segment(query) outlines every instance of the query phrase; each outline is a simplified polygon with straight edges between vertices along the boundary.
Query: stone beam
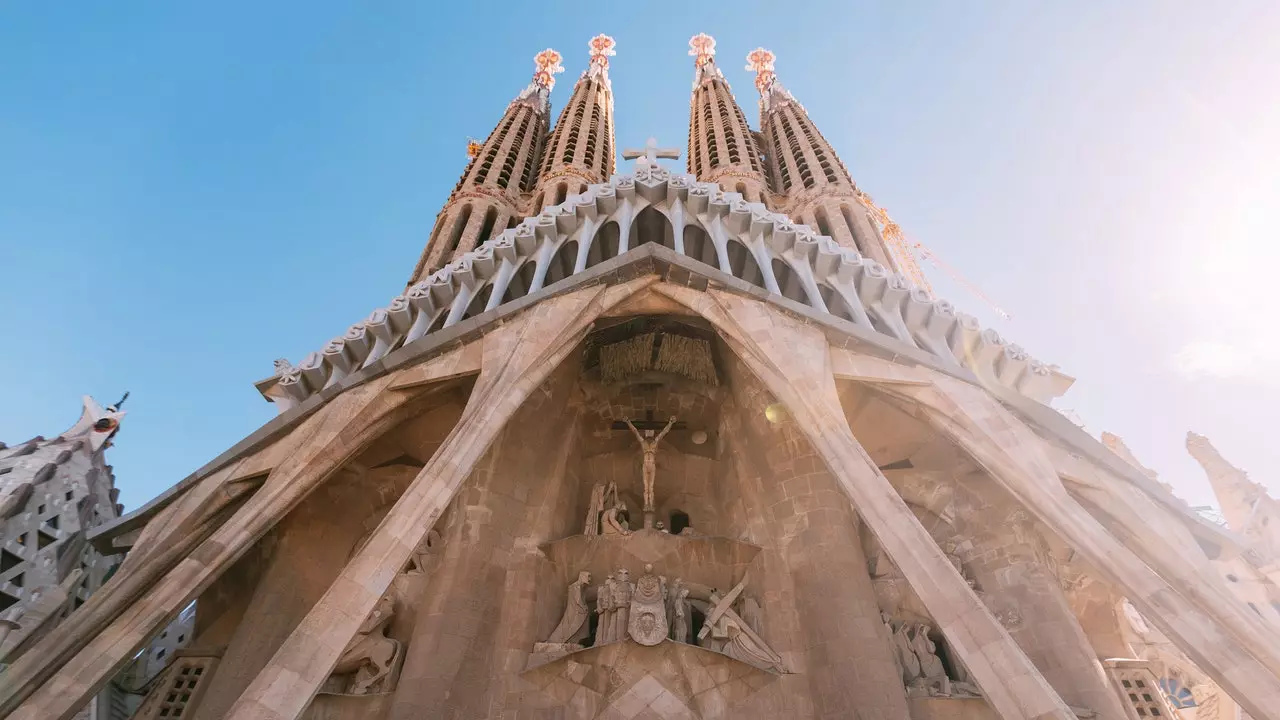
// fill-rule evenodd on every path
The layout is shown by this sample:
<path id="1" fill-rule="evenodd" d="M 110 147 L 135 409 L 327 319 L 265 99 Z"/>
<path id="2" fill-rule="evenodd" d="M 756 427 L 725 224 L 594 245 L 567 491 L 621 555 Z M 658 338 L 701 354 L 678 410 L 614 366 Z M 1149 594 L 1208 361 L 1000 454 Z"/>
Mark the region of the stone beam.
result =
<path id="1" fill-rule="evenodd" d="M 384 390 L 394 376 L 386 376 L 339 395 L 295 431 L 307 435 L 295 451 L 270 474 L 265 485 L 193 550 L 184 542 L 163 549 L 125 577 L 113 578 L 114 589 L 95 605 L 101 592 L 72 617 L 75 626 L 62 633 L 63 624 L 0 676 L 0 714 L 15 720 L 67 720 L 173 617 L 229 567 L 298 502 L 385 430 L 403 418 L 399 412 L 414 395 Z"/>
<path id="2" fill-rule="evenodd" d="M 917 593 L 986 694 L 988 702 L 1005 720 L 1074 719 L 1073 713 L 965 582 L 852 434 L 839 401 L 826 341 L 821 333 L 777 312 L 763 311 L 759 304 L 714 289 L 703 293 L 661 284 L 656 289 L 698 312 L 715 326 L 726 342 L 786 408 L 837 479 L 843 491 Z"/>
<path id="3" fill-rule="evenodd" d="M 609 288 L 596 286 L 545 301 L 483 338 L 483 355 L 479 377 L 457 425 L 361 549 L 228 712 L 224 720 L 294 720 L 300 716 L 337 663 L 347 643 L 389 587 L 391 581 L 446 508 L 478 460 L 520 405 L 580 343 L 599 314 L 657 278 L 643 278 Z"/>
<path id="4" fill-rule="evenodd" d="M 1256 658 L 1218 625 L 1213 614 L 1202 612 L 1105 529 L 1067 493 L 1045 451 L 1041 440 L 1023 423 L 980 388 L 939 376 L 931 388 L 882 385 L 881 390 L 917 404 L 924 410 L 925 419 L 969 453 L 999 483 L 1100 572 L 1110 582 L 1114 583 L 1144 614 L 1251 713 L 1259 717 L 1271 717 L 1273 708 L 1280 707 L 1280 679 L 1261 658 Z"/>

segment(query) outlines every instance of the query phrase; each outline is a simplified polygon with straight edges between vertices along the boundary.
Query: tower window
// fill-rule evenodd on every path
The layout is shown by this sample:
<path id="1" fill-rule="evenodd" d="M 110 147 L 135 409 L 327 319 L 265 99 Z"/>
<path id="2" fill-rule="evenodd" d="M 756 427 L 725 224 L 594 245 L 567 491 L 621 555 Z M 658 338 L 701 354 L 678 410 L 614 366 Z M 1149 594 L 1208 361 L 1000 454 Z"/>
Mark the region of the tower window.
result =
<path id="1" fill-rule="evenodd" d="M 454 223 L 451 233 L 448 249 L 444 255 L 446 262 L 455 253 L 461 241 L 472 212 L 472 206 L 467 203 L 462 209 Z"/>

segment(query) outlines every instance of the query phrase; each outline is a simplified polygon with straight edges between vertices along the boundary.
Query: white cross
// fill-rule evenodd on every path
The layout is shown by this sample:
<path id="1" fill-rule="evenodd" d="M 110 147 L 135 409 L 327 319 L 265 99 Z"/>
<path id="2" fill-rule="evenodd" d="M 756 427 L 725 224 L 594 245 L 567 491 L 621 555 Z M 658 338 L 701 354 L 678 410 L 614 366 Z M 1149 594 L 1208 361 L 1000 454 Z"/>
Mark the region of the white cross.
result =
<path id="1" fill-rule="evenodd" d="M 677 148 L 659 148 L 655 138 L 650 137 L 647 141 L 644 150 L 624 149 L 622 158 L 630 160 L 634 158 L 636 168 L 657 166 L 657 158 L 670 159 L 678 159 L 681 151 Z"/>

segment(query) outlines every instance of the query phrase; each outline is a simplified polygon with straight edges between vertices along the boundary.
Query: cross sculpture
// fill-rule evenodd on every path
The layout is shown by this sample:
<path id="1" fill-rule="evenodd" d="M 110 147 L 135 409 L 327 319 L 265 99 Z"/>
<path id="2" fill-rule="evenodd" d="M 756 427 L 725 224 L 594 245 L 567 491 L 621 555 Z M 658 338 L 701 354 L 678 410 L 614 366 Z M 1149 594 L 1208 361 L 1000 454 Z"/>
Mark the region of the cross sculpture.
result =
<path id="1" fill-rule="evenodd" d="M 647 141 L 644 150 L 628 149 L 623 149 L 623 158 L 629 160 L 636 160 L 635 168 L 656 167 L 658 158 L 669 159 L 678 159 L 681 151 L 677 148 L 659 148 L 655 138 L 650 137 Z"/>

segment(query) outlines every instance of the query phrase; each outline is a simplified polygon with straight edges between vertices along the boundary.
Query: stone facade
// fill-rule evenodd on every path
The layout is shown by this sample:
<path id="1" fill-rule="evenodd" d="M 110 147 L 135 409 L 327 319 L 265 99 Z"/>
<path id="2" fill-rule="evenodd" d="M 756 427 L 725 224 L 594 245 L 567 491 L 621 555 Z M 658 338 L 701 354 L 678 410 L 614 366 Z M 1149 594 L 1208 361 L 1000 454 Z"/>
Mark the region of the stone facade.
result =
<path id="1" fill-rule="evenodd" d="M 583 187 L 549 205 L 532 195 L 527 218 L 430 272 L 399 297 L 296 366 L 286 363 L 257 386 L 282 414 L 149 504 L 93 533 L 96 546 L 133 548 L 111 583 L 0 676 L 0 713 L 17 720 L 66 719 L 195 600 L 191 639 L 153 681 L 137 717 L 251 720 L 673 718 L 952 720 L 1150 717 L 1185 711 L 1183 689 L 1207 686 L 1259 719 L 1280 707 L 1280 630 L 1235 597 L 1222 568 L 1240 568 L 1240 537 L 1200 518 L 1151 477 L 1046 406 L 1071 380 L 887 271 L 874 250 L 875 229 L 817 231 L 770 208 L 827 208 L 857 190 L 816 127 L 755 52 L 766 132 L 791 154 L 742 152 L 750 134 L 700 36 L 693 113 L 712 120 L 691 133 L 691 178 L 654 165 L 652 144 L 627 175 L 612 172 L 612 92 L 606 72 L 613 41 L 592 40 L 592 62 L 550 138 L 542 171 L 583 178 Z M 747 192 L 729 191 L 724 169 L 761 172 Z M 520 151 L 509 135 L 487 139 L 478 158 Z M 785 161 L 795 195 L 776 186 Z M 434 238 L 422 257 L 444 258 Z"/>

